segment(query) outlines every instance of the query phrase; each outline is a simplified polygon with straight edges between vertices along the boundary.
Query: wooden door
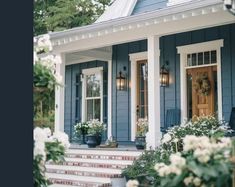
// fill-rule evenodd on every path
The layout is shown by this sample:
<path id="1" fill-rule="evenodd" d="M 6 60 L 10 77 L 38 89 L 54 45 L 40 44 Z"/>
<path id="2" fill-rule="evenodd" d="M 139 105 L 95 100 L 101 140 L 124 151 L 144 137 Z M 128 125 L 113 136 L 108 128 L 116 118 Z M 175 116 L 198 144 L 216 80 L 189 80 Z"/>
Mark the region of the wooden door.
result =
<path id="1" fill-rule="evenodd" d="M 217 94 L 215 92 L 216 81 L 215 80 L 215 72 L 217 71 L 217 67 L 215 66 L 211 66 L 207 67 L 195 68 L 187 69 L 187 74 L 190 75 L 192 81 L 191 92 L 189 92 L 193 95 L 191 96 L 192 104 L 192 117 L 197 116 L 207 115 L 211 115 L 215 113 L 215 98 Z"/>

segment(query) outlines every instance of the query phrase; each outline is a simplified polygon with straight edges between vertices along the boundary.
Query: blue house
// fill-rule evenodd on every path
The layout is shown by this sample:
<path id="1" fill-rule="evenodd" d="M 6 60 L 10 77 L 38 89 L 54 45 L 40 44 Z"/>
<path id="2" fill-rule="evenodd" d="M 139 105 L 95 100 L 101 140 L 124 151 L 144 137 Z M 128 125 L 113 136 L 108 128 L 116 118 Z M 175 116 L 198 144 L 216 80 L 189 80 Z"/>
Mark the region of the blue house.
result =
<path id="1" fill-rule="evenodd" d="M 164 131 L 169 125 L 181 122 L 194 116 L 216 114 L 220 119 L 229 120 L 232 107 L 235 107 L 235 16 L 226 9 L 223 0 L 115 0 L 112 4 L 94 24 L 63 31 L 49 33 L 53 48 L 53 52 L 61 62 L 56 68 L 58 73 L 63 77 L 64 87 L 56 88 L 55 130 L 65 131 L 72 138 L 73 128 L 76 122 L 97 118 L 107 124 L 107 133 L 104 138 L 114 136 L 119 143 L 129 143 L 134 141 L 137 129 L 136 122 L 139 118 L 147 118 L 149 122 L 149 131 L 147 135 L 147 146 L 157 147 Z"/>

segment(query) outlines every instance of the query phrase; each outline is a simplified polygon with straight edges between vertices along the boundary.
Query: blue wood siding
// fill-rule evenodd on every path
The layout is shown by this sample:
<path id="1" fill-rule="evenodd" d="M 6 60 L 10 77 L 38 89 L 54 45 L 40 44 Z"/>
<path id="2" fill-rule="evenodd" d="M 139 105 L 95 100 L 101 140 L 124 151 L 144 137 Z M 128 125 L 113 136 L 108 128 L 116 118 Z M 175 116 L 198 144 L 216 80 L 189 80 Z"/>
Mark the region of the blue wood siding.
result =
<path id="1" fill-rule="evenodd" d="M 69 136 L 71 141 L 73 136 L 74 131 L 73 127 L 75 123 L 81 121 L 81 117 L 82 97 L 82 83 L 80 77 L 80 72 L 81 74 L 83 69 L 98 67 L 103 67 L 103 119 L 104 123 L 107 123 L 107 105 L 108 107 L 107 98 L 107 84 L 108 76 L 107 72 L 108 70 L 108 66 L 107 62 L 99 61 L 91 61 L 89 62 L 88 62 L 66 66 L 65 71 L 65 110 L 64 127 L 65 131 Z M 105 132 L 103 137 L 104 141 L 107 137 Z"/>
<path id="2" fill-rule="evenodd" d="M 167 1 L 168 2 L 167 0 L 138 0 L 136 4 L 132 13 L 132 15 L 138 14 L 151 11 L 157 10 L 163 8 L 167 7 L 166 6 Z"/>
<path id="3" fill-rule="evenodd" d="M 147 51 L 147 44 L 146 40 L 142 40 L 144 41 L 140 41 L 123 44 L 113 46 L 113 50 L 112 71 L 113 78 L 112 81 L 112 133 L 115 138 L 120 142 L 130 141 L 131 137 L 131 114 L 130 110 L 131 98 L 130 99 L 131 94 L 131 90 L 129 86 L 131 75 L 129 56 L 130 53 L 135 53 L 145 51 Z M 118 91 L 116 88 L 116 78 L 120 70 L 121 71 L 126 74 L 128 84 L 127 89 L 126 91 Z M 124 65 L 126 68 L 125 72 L 123 69 Z"/>
<path id="4" fill-rule="evenodd" d="M 221 58 L 222 90 L 222 102 L 223 118 L 228 122 L 231 112 L 231 108 L 235 106 L 235 35 L 234 37 L 235 29 L 235 24 L 226 25 L 210 28 L 199 30 L 161 37 L 160 41 L 161 55 L 161 66 L 164 62 L 169 61 L 170 79 L 170 83 L 169 87 L 165 88 L 161 88 L 161 125 L 164 129 L 165 123 L 166 113 L 167 109 L 174 108 L 180 108 L 180 57 L 176 50 L 176 46 L 186 45 L 203 42 L 210 41 L 218 39 L 224 39 L 224 47 L 221 48 Z"/>

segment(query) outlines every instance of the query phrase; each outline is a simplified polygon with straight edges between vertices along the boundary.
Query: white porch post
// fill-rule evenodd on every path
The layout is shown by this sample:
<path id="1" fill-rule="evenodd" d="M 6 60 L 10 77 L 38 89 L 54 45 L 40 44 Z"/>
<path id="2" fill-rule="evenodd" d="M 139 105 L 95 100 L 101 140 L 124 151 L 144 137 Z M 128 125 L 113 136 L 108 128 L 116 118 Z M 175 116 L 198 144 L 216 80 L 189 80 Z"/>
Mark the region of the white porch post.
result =
<path id="1" fill-rule="evenodd" d="M 112 60 L 109 60 L 108 63 L 108 139 L 111 135 L 112 137 Z"/>
<path id="2" fill-rule="evenodd" d="M 149 100 L 148 105 L 149 130 L 147 134 L 147 149 L 151 148 L 149 147 L 155 148 L 160 144 L 160 140 L 162 135 L 160 129 L 160 81 L 159 83 L 160 75 L 160 55 L 159 36 L 149 36 L 148 39 L 148 96 Z"/>
<path id="3" fill-rule="evenodd" d="M 56 73 L 61 76 L 62 79 L 61 84 L 64 86 L 57 86 L 55 89 L 55 132 L 58 131 L 64 132 L 64 94 L 65 76 L 65 58 L 64 54 L 56 54 L 56 57 L 59 62 L 56 65 Z"/>

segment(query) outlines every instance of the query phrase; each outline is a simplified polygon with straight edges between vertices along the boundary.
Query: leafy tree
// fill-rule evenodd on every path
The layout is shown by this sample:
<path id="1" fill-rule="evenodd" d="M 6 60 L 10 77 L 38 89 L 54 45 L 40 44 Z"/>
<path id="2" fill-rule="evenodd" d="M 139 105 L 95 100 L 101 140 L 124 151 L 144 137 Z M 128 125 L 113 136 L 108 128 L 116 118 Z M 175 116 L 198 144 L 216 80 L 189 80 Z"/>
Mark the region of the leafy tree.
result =
<path id="1" fill-rule="evenodd" d="M 46 33 L 50 31 L 59 31 L 89 24 L 93 23 L 104 11 L 107 7 L 110 4 L 111 0 L 34 0 L 34 35 L 38 35 Z"/>

